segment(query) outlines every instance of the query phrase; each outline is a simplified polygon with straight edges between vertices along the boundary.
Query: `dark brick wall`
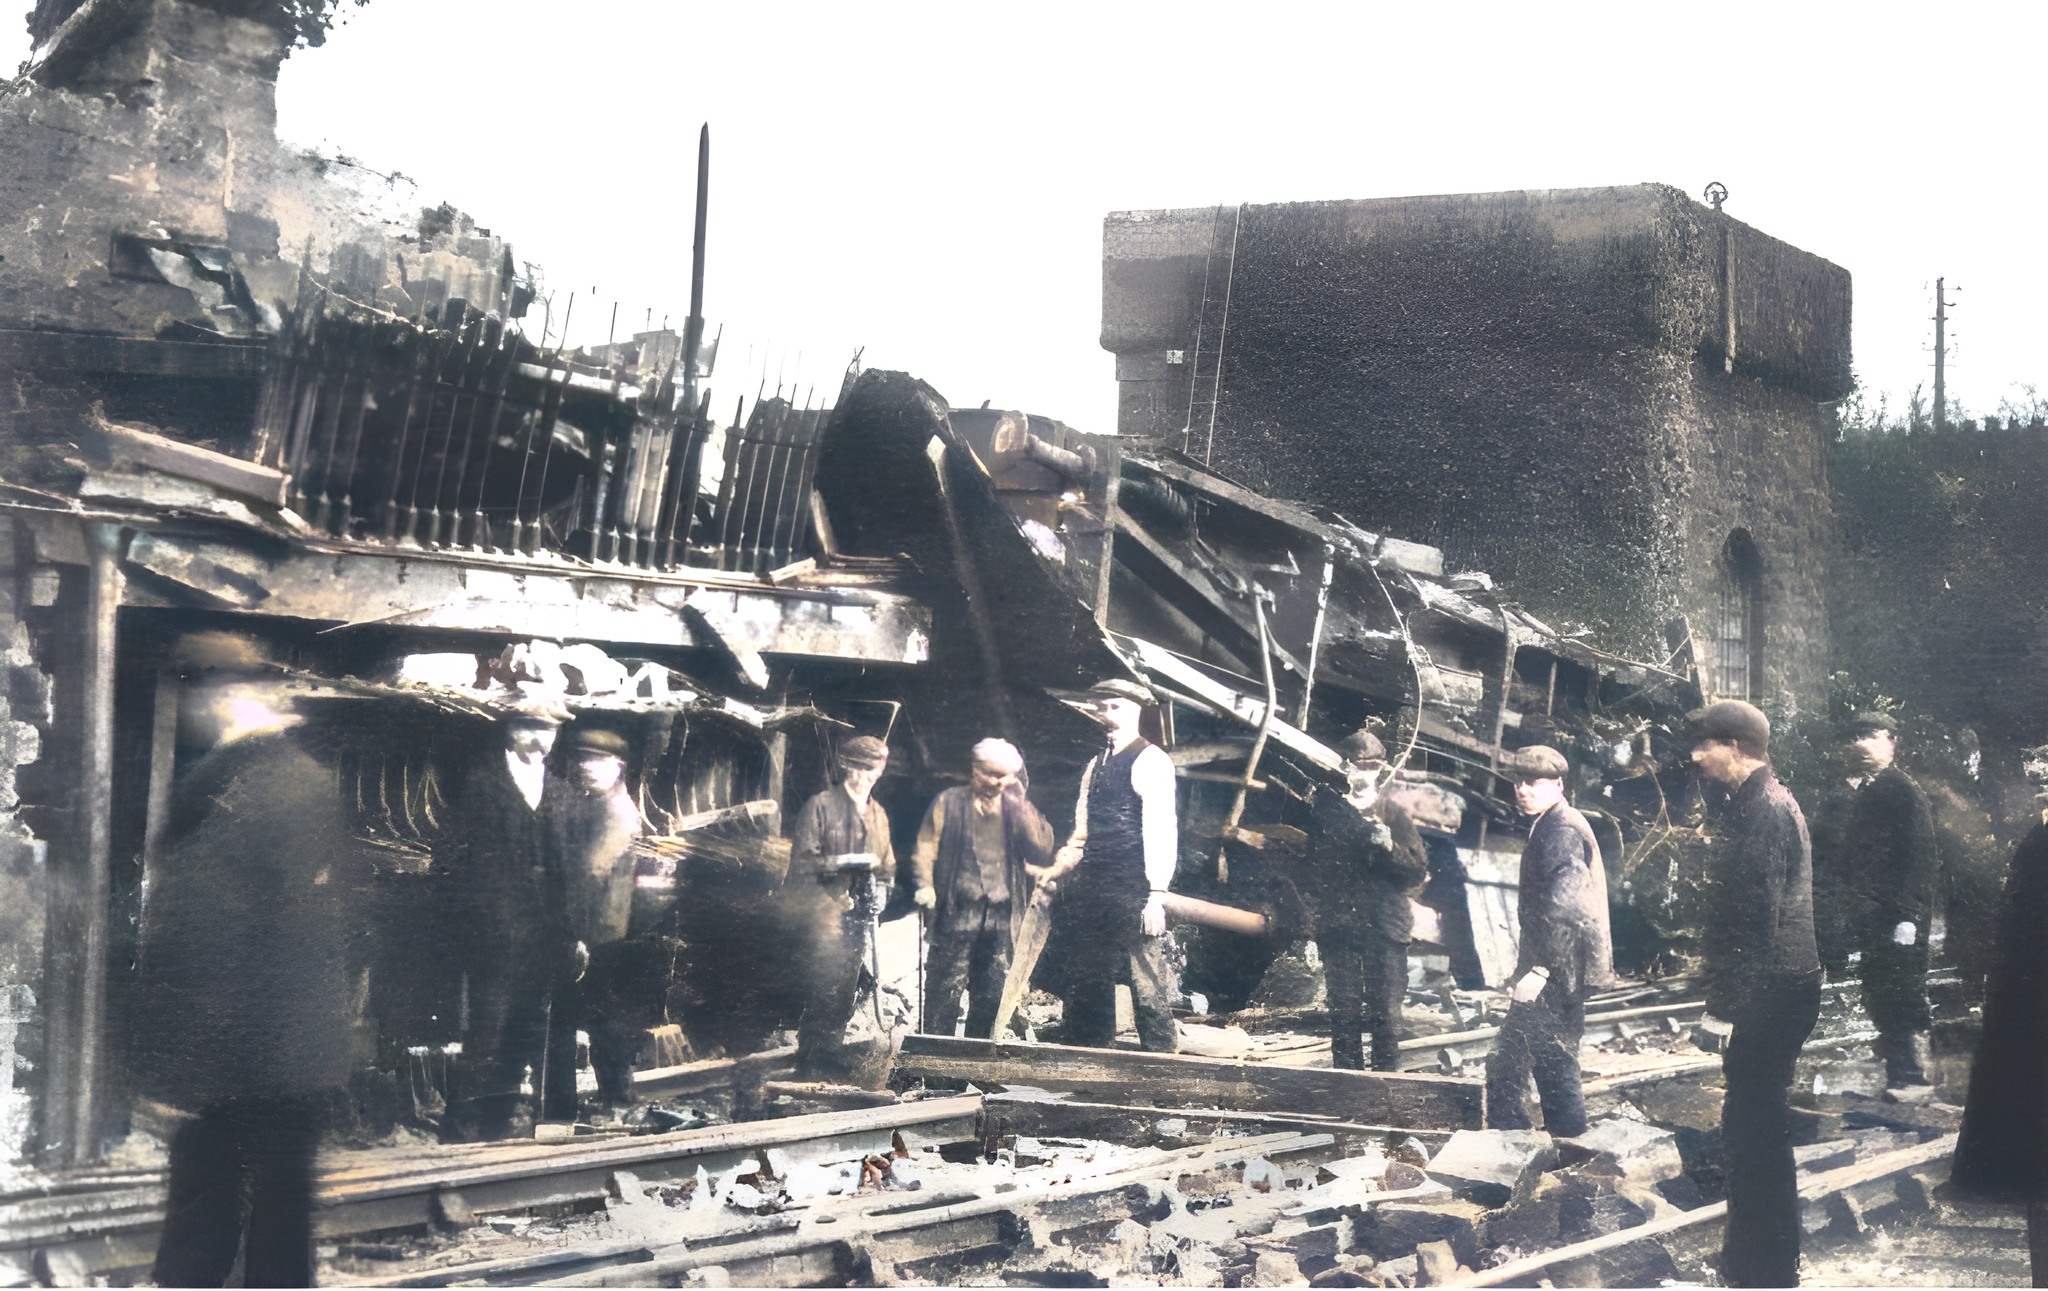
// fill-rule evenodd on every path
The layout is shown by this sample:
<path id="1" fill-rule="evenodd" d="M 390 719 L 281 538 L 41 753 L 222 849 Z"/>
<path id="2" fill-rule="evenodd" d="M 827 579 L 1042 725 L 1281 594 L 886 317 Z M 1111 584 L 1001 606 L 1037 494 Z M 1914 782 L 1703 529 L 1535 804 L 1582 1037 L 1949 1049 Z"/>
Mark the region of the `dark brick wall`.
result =
<path id="1" fill-rule="evenodd" d="M 1453 566 L 1486 569 L 1508 593 L 1557 626 L 1586 625 L 1600 645 L 1634 655 L 1663 655 L 1666 623 L 1682 612 L 1699 623 L 1713 598 L 1714 563 L 1733 528 L 1749 529 L 1765 559 L 1766 691 L 1807 689 L 1825 675 L 1825 443 L 1833 431 L 1831 400 L 1849 389 L 1847 272 L 1707 209 L 1667 186 L 1641 187 L 1245 207 L 1238 233 L 1212 465 L 1268 493 L 1334 506 L 1360 525 L 1443 547 Z M 1118 355 L 1123 432 L 1181 440 L 1192 365 L 1167 351 L 1192 351 L 1214 213 L 1204 210 L 1112 215 L 1106 226 L 1103 344 Z M 1724 370 L 1724 233 L 1735 263 L 1736 362 Z M 1197 427 L 1190 446 L 1201 456 L 1207 427 Z"/>

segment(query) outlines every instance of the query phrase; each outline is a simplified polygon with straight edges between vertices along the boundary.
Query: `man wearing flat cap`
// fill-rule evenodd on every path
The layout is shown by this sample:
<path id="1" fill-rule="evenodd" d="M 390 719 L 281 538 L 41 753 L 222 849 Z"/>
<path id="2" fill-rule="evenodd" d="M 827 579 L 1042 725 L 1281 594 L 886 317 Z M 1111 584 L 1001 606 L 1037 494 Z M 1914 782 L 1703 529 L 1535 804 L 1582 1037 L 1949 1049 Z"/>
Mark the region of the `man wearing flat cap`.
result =
<path id="1" fill-rule="evenodd" d="M 1073 832 L 1041 878 L 1060 881 L 1053 933 L 1067 976 L 1062 1030 L 1067 1043 L 1108 1048 L 1115 1039 L 1115 985 L 1128 974 L 1140 1042 L 1149 1051 L 1174 1052 L 1178 1041 L 1170 1006 L 1178 989 L 1166 954 L 1164 898 L 1175 872 L 1178 848 L 1175 773 L 1166 752 L 1140 736 L 1140 715 L 1155 701 L 1149 689 L 1117 678 L 1091 688 L 1095 717 L 1107 728 L 1108 746 L 1082 773 Z"/>
<path id="2" fill-rule="evenodd" d="M 587 1031 L 600 1100 L 613 1108 L 631 1103 L 631 1063 L 652 1006 L 645 998 L 654 994 L 651 971 L 642 948 L 627 944 L 635 875 L 634 845 L 644 824 L 626 784 L 627 740 L 616 731 L 579 722 L 566 732 L 567 775 L 550 780 L 543 815 L 549 830 L 558 904 L 571 949 L 553 991 L 543 1109 L 550 1119 L 573 1119 L 577 1113 L 576 1031 Z"/>
<path id="3" fill-rule="evenodd" d="M 1821 970 L 1815 941 L 1810 845 L 1805 816 L 1769 766 L 1770 723 L 1764 712 L 1742 701 L 1724 699 L 1690 715 L 1690 759 L 1702 777 L 1729 796 L 1714 828 L 1707 877 L 1707 912 L 1702 943 L 1707 1012 L 1734 1025 L 1723 1055 L 1725 1094 L 1722 1122 L 1728 1212 L 1721 1275 L 1727 1286 L 1790 1287 L 1798 1283 L 1800 1216 L 1787 1093 L 1801 1049 L 1818 1016 Z"/>
<path id="4" fill-rule="evenodd" d="M 1606 880 L 1598 844 L 1586 818 L 1566 801 L 1567 758 L 1555 748 L 1537 745 L 1504 756 L 1499 768 L 1514 780 L 1517 806 L 1533 822 L 1520 864 L 1518 961 L 1509 989 L 1511 1005 L 1487 1064 L 1487 1126 L 1502 1129 L 1531 1128 L 1523 1093 L 1533 1074 L 1547 1132 L 1560 1138 L 1581 1135 L 1587 1128 L 1579 1059 L 1586 994 L 1613 981 Z"/>
<path id="5" fill-rule="evenodd" d="M 1370 1033 L 1372 1069 L 1397 1070 L 1400 1012 L 1408 977 L 1408 944 L 1414 927 L 1410 898 L 1427 879 L 1427 851 L 1406 810 L 1380 796 L 1388 768 L 1385 747 L 1374 733 L 1361 729 L 1339 743 L 1348 784 L 1344 794 L 1319 786 L 1314 800 L 1314 832 L 1303 876 L 1311 930 L 1324 966 L 1334 1068 L 1358 1070 L 1367 1066 L 1363 1035 Z"/>
<path id="6" fill-rule="evenodd" d="M 1025 795 L 1023 756 L 1009 741 L 992 738 L 979 741 L 971 751 L 969 785 L 944 789 L 928 807 L 911 860 L 915 902 L 932 915 L 923 1026 L 928 1033 L 951 1036 L 960 1019 L 960 996 L 968 994 L 966 1036 L 989 1039 L 1030 895 L 1029 869 L 1042 869 L 1052 862 L 1054 830 Z"/>
<path id="7" fill-rule="evenodd" d="M 889 760 L 885 742 L 869 735 L 844 741 L 837 752 L 842 782 L 813 796 L 798 813 L 793 830 L 789 882 L 817 885 L 819 897 L 808 1000 L 798 1028 L 798 1069 L 809 1078 L 840 1076 L 844 1032 L 858 1004 L 868 928 L 879 906 L 878 896 L 894 879 L 894 856 L 887 814 L 871 795 Z"/>
<path id="8" fill-rule="evenodd" d="M 1929 955 L 1926 935 L 1933 916 L 1939 880 L 1939 860 L 1929 800 L 1912 778 L 1896 766 L 1896 721 L 1886 713 L 1866 712 L 1851 716 L 1841 727 L 1845 779 L 1823 800 L 1812 825 L 1816 917 L 1824 963 L 1834 976 L 1844 974 L 1848 952 L 1859 951 L 1863 1004 L 1879 1034 L 1873 1047 L 1886 1064 L 1886 1097 L 1894 1101 L 1920 1101 L 1933 1092 L 1928 1074 L 1930 1013 L 1925 987 Z"/>

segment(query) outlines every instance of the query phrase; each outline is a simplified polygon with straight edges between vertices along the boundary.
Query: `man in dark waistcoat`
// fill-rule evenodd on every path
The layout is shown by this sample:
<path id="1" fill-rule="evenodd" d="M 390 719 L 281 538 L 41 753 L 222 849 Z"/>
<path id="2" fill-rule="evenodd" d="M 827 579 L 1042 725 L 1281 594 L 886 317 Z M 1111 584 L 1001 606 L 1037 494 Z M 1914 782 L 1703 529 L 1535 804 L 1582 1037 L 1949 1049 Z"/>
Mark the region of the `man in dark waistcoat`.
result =
<path id="1" fill-rule="evenodd" d="M 793 830 L 789 883 L 807 885 L 802 891 L 815 897 L 808 999 L 798 1027 L 798 1072 L 812 1080 L 844 1077 L 844 1033 L 860 1001 L 864 957 L 882 894 L 894 880 L 894 854 L 887 814 L 871 795 L 888 762 L 888 749 L 881 739 L 861 735 L 845 742 L 838 751 L 842 782 L 815 795 L 799 810 Z"/>
<path id="2" fill-rule="evenodd" d="M 1408 944 L 1414 927 L 1410 898 L 1427 879 L 1427 851 L 1406 810 L 1380 796 L 1381 782 L 1388 769 L 1383 744 L 1372 732 L 1360 729 L 1340 744 L 1349 784 L 1345 794 L 1319 786 L 1313 808 L 1315 829 L 1304 877 L 1313 936 L 1324 966 L 1333 1067 L 1357 1070 L 1366 1067 L 1363 1034 L 1372 1038 L 1372 1069 L 1397 1070 L 1400 1015 L 1408 977 Z"/>
<path id="3" fill-rule="evenodd" d="M 930 1034 L 951 1035 L 960 1020 L 960 995 L 968 993 L 966 1036 L 989 1039 L 1031 891 L 1028 869 L 1042 869 L 1052 862 L 1053 828 L 1029 801 L 1021 781 L 1025 762 L 1015 746 L 1001 739 L 984 739 L 972 749 L 970 785 L 943 790 L 931 803 L 920 830 L 911 862 L 916 904 L 932 913 L 923 1027 Z"/>
<path id="4" fill-rule="evenodd" d="M 1806 823 L 1796 800 L 1777 780 L 1768 763 L 1769 721 L 1761 711 L 1742 701 L 1724 700 L 1694 713 L 1690 724 L 1691 760 L 1703 777 L 1730 795 L 1713 828 L 1703 945 L 1707 1012 L 1734 1024 L 1723 1058 L 1725 1092 L 1722 1125 L 1728 1211 L 1721 1275 L 1728 1286 L 1787 1287 L 1798 1285 L 1800 1215 L 1787 1095 L 1799 1054 L 1818 1017 L 1821 972 L 1814 934 L 1810 846 Z"/>
<path id="5" fill-rule="evenodd" d="M 1174 1052 L 1178 1045 L 1171 1007 L 1178 988 L 1167 955 L 1164 898 L 1173 878 L 1178 850 L 1175 773 L 1167 754 L 1138 733 L 1142 711 L 1155 701 L 1148 689 L 1118 678 L 1092 688 L 1098 718 L 1109 731 L 1109 746 L 1084 770 L 1077 802 L 1075 828 L 1045 876 L 1059 883 L 1053 935 L 1067 971 L 1062 1033 L 1069 1044 L 1108 1048 L 1115 1038 L 1115 985 L 1128 974 L 1139 1038 L 1148 1051 Z"/>
<path id="6" fill-rule="evenodd" d="M 1487 1064 L 1487 1127 L 1530 1129 L 1524 1091 L 1533 1073 L 1547 1132 L 1566 1138 L 1587 1132 L 1579 1058 L 1586 994 L 1613 981 L 1605 870 L 1597 843 L 1586 818 L 1566 801 L 1567 758 L 1554 747 L 1534 746 L 1503 757 L 1500 768 L 1514 779 L 1518 808 L 1533 821 L 1521 859 L 1518 896 L 1519 938 L 1517 966 L 1510 985 L 1510 1008 Z"/>
<path id="7" fill-rule="evenodd" d="M 213 748 L 180 776 L 142 917 L 131 1069 L 140 1089 L 195 1115 L 176 1130 L 169 1145 L 169 1186 L 153 1281 L 162 1286 L 224 1286 L 241 1250 L 245 1286 L 313 1286 L 312 1204 L 315 1156 L 331 1103 L 358 1059 L 367 1058 L 356 1009 L 360 969 L 369 961 L 360 943 L 368 864 L 350 835 L 334 753 L 280 712 L 276 721 Z"/>
<path id="8" fill-rule="evenodd" d="M 1964 1195 L 2022 1206 L 2026 1211 L 2033 1286 L 2048 1286 L 2048 1096 L 2048 935 L 2048 809 L 2015 850 L 2003 895 L 1994 965 L 1987 984 L 1982 1031 L 1971 1071 L 1968 1094 L 1951 1174 L 1954 1187 Z M 2029 750 L 2029 774 L 2041 791 L 2036 801 L 2048 805 L 2048 747 Z"/>
<path id="9" fill-rule="evenodd" d="M 1896 722 L 1886 713 L 1859 713 L 1844 726 L 1848 780 L 1822 805 L 1813 835 L 1817 921 L 1833 930 L 1838 955 L 1859 951 L 1863 1004 L 1879 1034 L 1873 1048 L 1886 1064 L 1886 1096 L 1893 1101 L 1922 1101 L 1933 1092 L 1927 1070 L 1931 1016 L 1925 988 L 1929 957 L 1928 932 L 1935 910 L 1940 864 L 1928 798 L 1910 776 L 1896 766 Z M 1823 898 L 1835 908 L 1821 909 Z"/>

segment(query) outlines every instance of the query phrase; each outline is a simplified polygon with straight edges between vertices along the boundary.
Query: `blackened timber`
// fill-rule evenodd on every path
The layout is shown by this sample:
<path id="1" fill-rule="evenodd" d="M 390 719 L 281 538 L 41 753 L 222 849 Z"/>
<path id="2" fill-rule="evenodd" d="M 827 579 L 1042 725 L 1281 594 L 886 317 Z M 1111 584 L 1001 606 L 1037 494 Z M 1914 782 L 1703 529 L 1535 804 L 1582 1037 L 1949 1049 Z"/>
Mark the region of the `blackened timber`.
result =
<path id="1" fill-rule="evenodd" d="M 1145 577 L 1147 584 L 1210 635 L 1218 638 L 1242 661 L 1256 660 L 1263 652 L 1257 627 L 1244 622 L 1230 603 L 1212 590 L 1201 572 L 1186 565 L 1131 517 L 1130 512 L 1119 510 L 1113 519 L 1116 534 L 1130 540 L 1117 557 Z M 1272 652 L 1294 674 L 1306 677 L 1306 669 L 1294 655 L 1276 642 Z"/>
<path id="2" fill-rule="evenodd" d="M 1158 1101 L 1163 1106 L 1210 1107 L 1220 1103 L 1235 1109 L 1320 1113 L 1362 1123 L 1430 1129 L 1480 1128 L 1484 1121 L 1483 1081 L 1435 1075 L 1273 1067 L 1251 1062 L 1045 1044 L 914 1035 L 905 1040 L 896 1068 L 901 1077 L 1018 1085 L 1082 1092 L 1106 1102 Z"/>
<path id="3" fill-rule="evenodd" d="M 724 645 L 762 654 L 812 655 L 877 663 L 921 663 L 931 628 L 930 610 L 902 594 L 878 587 L 837 584 L 829 573 L 805 584 L 779 588 L 706 571 L 690 579 L 645 572 L 629 577 L 592 571 L 537 567 L 513 558 L 472 555 L 459 559 L 428 552 L 339 544 L 296 546 L 272 553 L 242 542 L 220 542 L 144 531 L 130 545 L 127 562 L 188 586 L 208 608 L 222 606 L 209 571 L 228 569 L 243 600 L 230 608 L 259 608 L 263 614 L 331 623 L 381 623 L 680 647 L 713 646 L 683 619 L 686 602 L 720 625 Z"/>

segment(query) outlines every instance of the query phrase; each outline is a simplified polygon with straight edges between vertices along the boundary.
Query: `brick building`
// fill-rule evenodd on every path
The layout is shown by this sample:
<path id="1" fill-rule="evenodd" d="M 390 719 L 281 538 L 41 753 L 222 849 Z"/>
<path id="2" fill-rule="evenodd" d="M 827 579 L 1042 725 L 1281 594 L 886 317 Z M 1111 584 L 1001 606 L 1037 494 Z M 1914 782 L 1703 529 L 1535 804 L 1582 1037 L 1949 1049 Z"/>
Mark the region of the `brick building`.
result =
<path id="1" fill-rule="evenodd" d="M 1838 266 L 1772 238 L 1665 185 L 1112 213 L 1105 222 L 1103 345 L 1117 356 L 1120 432 L 1161 438 L 1260 491 L 1331 507 L 1356 523 L 1441 546 L 1455 566 L 1486 569 L 1531 612 L 1606 649 L 1638 658 L 1683 657 L 1688 639 L 1707 691 L 1762 700 L 1812 695 L 1828 671 L 1826 580 L 1831 523 L 1825 462 L 1838 400 L 1850 391 L 1850 275 Z"/>

